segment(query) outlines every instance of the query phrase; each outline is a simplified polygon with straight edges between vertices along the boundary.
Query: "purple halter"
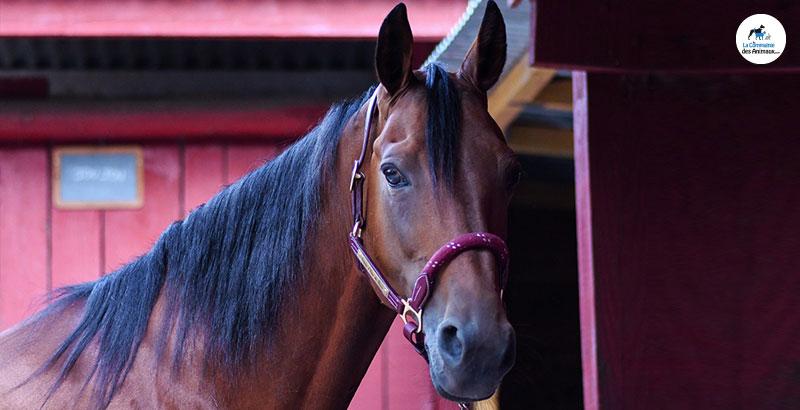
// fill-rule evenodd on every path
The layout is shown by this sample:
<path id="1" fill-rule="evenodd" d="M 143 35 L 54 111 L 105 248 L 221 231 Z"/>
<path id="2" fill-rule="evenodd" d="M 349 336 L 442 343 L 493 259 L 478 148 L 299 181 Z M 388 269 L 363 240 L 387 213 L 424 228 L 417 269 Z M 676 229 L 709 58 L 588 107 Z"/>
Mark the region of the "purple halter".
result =
<path id="1" fill-rule="evenodd" d="M 352 195 L 353 218 L 354 222 L 353 228 L 349 235 L 349 243 L 361 270 L 369 280 L 382 302 L 399 314 L 405 324 L 403 330 L 404 335 L 421 355 L 427 358 L 424 342 L 423 323 L 423 308 L 428 298 L 437 275 L 448 263 L 463 252 L 479 249 L 491 251 L 496 257 L 501 270 L 499 281 L 501 296 L 507 280 L 508 248 L 503 239 L 491 233 L 477 232 L 461 234 L 437 250 L 426 264 L 415 281 L 410 298 L 403 299 L 388 281 L 365 250 L 361 237 L 365 219 L 363 213 L 363 188 L 365 176 L 360 170 L 368 147 L 377 97 L 373 95 L 369 100 L 365 124 L 364 139 L 360 155 L 354 162 L 350 184 Z"/>

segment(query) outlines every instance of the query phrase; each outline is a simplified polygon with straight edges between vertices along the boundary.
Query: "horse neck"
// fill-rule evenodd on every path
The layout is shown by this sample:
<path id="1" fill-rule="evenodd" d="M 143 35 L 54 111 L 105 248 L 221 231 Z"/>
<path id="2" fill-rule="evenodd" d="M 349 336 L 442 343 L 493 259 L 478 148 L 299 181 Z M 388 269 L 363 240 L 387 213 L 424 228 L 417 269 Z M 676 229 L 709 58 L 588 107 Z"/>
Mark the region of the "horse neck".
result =
<path id="1" fill-rule="evenodd" d="M 307 250 L 304 262 L 307 268 L 302 283 L 298 288 L 296 301 L 285 309 L 281 319 L 280 334 L 274 347 L 258 367 L 260 375 L 253 378 L 245 394 L 236 394 L 248 401 L 243 406 L 278 408 L 344 408 L 356 390 L 392 321 L 394 314 L 381 305 L 370 287 L 356 267 L 346 238 L 351 226 L 350 193 L 347 188 L 352 160 L 359 154 L 364 114 L 362 110 L 344 131 L 339 145 L 335 180 L 323 189 L 323 206 L 314 239 Z"/>

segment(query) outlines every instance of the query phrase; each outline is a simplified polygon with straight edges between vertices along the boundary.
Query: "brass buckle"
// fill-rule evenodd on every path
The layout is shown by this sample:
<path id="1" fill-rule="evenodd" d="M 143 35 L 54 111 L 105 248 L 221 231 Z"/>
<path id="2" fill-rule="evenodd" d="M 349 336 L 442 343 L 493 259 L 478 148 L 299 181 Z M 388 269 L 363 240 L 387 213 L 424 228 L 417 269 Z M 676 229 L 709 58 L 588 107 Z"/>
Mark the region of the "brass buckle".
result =
<path id="1" fill-rule="evenodd" d="M 350 192 L 352 192 L 354 188 L 355 182 L 356 180 L 364 178 L 362 173 L 358 172 L 359 165 L 358 161 L 354 161 L 354 165 L 351 174 L 351 176 L 349 188 Z"/>
<path id="2" fill-rule="evenodd" d="M 361 221 L 359 218 L 354 224 L 354 225 L 351 232 L 352 235 L 357 238 L 361 238 L 362 231 L 361 228 Z"/>
<path id="3" fill-rule="evenodd" d="M 401 317 L 405 325 L 409 323 L 407 316 L 409 313 L 414 314 L 412 318 L 417 326 L 415 330 L 411 333 L 419 334 L 422 330 L 423 321 L 422 316 L 423 312 L 421 308 L 419 311 L 414 310 L 411 306 L 407 299 L 401 299 L 404 307 Z"/>

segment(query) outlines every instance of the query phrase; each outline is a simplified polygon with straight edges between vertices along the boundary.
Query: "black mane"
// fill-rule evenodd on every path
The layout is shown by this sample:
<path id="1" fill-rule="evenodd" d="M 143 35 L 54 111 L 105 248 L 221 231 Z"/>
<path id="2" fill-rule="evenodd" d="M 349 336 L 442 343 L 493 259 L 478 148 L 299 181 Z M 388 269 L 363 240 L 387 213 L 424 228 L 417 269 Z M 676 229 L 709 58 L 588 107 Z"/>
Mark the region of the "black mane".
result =
<path id="1" fill-rule="evenodd" d="M 430 168 L 433 181 L 437 182 L 439 174 L 448 188 L 452 187 L 457 163 L 458 143 L 461 132 L 462 113 L 460 95 L 456 87 L 452 82 L 447 71 L 437 64 L 429 64 L 425 68 L 428 99 L 426 133 L 426 142 Z"/>
<path id="2" fill-rule="evenodd" d="M 149 251 L 128 264 L 96 281 L 57 289 L 53 302 L 32 320 L 36 321 L 81 303 L 85 304 L 80 322 L 48 360 L 29 380 L 62 363 L 59 375 L 49 391 L 48 398 L 61 386 L 88 345 L 96 340 L 98 344 L 97 358 L 84 387 L 93 382 L 93 399 L 98 407 L 106 407 L 122 384 L 134 361 L 156 301 L 163 292 L 167 320 L 154 324 L 158 336 L 157 357 L 164 360 L 169 347 L 174 369 L 178 369 L 188 343 L 198 339 L 203 344 L 206 371 L 210 365 L 233 372 L 244 370 L 269 348 L 270 336 L 276 328 L 279 310 L 293 294 L 293 286 L 302 278 L 305 241 L 311 234 L 322 204 L 321 191 L 323 181 L 333 173 L 336 151 L 344 126 L 372 94 L 371 88 L 363 97 L 334 105 L 316 127 L 281 155 L 221 191 L 207 203 L 194 210 L 182 221 L 175 222 L 168 227 Z M 459 96 L 444 69 L 435 65 L 426 67 L 429 117 L 426 129 L 427 144 L 434 181 L 439 173 L 448 184 L 452 182 L 455 164 L 455 148 L 460 128 L 461 116 Z M 170 335 L 174 335 L 175 345 L 168 346 Z"/>

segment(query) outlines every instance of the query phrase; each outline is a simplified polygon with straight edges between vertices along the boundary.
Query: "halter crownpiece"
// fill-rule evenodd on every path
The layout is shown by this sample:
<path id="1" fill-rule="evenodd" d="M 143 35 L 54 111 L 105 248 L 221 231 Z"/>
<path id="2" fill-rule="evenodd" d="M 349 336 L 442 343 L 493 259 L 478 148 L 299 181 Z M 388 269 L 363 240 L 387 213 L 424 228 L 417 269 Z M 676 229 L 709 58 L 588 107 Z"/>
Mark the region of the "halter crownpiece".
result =
<path id="1" fill-rule="evenodd" d="M 369 101 L 366 115 L 364 137 L 360 155 L 354 162 L 350 183 L 350 190 L 352 194 L 353 227 L 349 235 L 349 245 L 355 256 L 360 269 L 370 281 L 382 302 L 392 309 L 400 316 L 404 323 L 403 334 L 427 361 L 427 354 L 424 343 L 423 322 L 423 308 L 431 291 L 437 274 L 451 261 L 462 253 L 471 250 L 490 250 L 495 256 L 501 271 L 499 282 L 501 296 L 506 284 L 509 251 L 506 244 L 502 238 L 491 233 L 477 232 L 461 234 L 438 249 L 431 257 L 415 280 L 411 296 L 405 299 L 394 289 L 366 251 L 361 236 L 365 221 L 363 213 L 363 188 L 365 177 L 361 170 L 368 146 L 374 113 L 376 106 L 377 94 L 373 94 Z"/>

